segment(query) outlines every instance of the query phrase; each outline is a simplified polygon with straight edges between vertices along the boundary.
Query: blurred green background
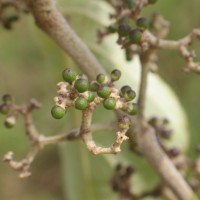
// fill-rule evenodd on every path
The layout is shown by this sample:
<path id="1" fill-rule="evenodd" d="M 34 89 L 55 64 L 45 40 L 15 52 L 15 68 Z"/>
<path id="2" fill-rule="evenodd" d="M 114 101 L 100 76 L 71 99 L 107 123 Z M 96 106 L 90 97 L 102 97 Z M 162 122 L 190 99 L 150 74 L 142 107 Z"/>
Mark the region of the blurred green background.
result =
<path id="1" fill-rule="evenodd" d="M 72 60 L 61 51 L 54 42 L 43 33 L 36 28 L 34 21 L 31 15 L 21 15 L 20 21 L 14 24 L 13 30 L 9 31 L 0 26 L 0 94 L 11 93 L 15 98 L 16 103 L 21 104 L 27 102 L 31 98 L 36 98 L 43 105 L 42 109 L 34 112 L 35 123 L 40 132 L 48 135 L 65 132 L 70 129 L 78 126 L 80 122 L 79 112 L 70 112 L 71 116 L 59 121 L 53 120 L 50 114 L 50 110 L 53 104 L 52 100 L 56 93 L 56 83 L 61 80 L 61 71 L 67 66 L 74 66 Z M 58 146 L 57 145 L 49 146 L 39 153 L 31 169 L 33 174 L 29 179 L 23 180 L 18 179 L 17 173 L 12 170 L 4 163 L 0 161 L 0 199 L 11 200 L 46 200 L 107 199 L 117 199 L 109 187 L 109 181 L 112 169 L 108 167 L 108 162 L 102 157 L 90 159 L 91 157 L 80 142 L 76 142 Z M 170 85 L 177 95 L 186 112 L 188 118 L 190 131 L 191 143 L 188 154 L 193 157 L 195 156 L 193 152 L 194 147 L 200 140 L 199 134 L 200 128 L 200 105 L 199 107 L 200 93 L 199 86 L 200 76 L 195 74 L 188 74 L 183 72 L 184 63 L 177 52 L 169 51 L 161 51 L 159 54 L 159 69 L 158 74 Z M 183 37 L 193 29 L 199 27 L 199 13 L 200 1 L 196 0 L 189 1 L 185 0 L 180 1 L 168 0 L 160 1 L 154 6 L 147 7 L 144 12 L 146 16 L 156 11 L 162 13 L 165 18 L 171 22 L 171 26 L 169 38 L 176 39 Z M 3 125 L 4 117 L 0 115 L 0 159 L 9 150 L 15 151 L 16 159 L 23 158 L 30 148 L 29 142 L 24 135 L 23 122 L 19 119 L 17 125 L 11 130 L 7 130 Z M 83 14 L 80 8 L 86 2 L 82 0 L 73 1 L 72 8 L 78 8 L 73 10 L 67 7 L 70 2 L 60 0 L 63 12 L 78 31 L 79 35 L 85 34 L 90 36 L 92 42 L 95 41 L 95 33 L 88 30 L 87 21 L 87 17 L 84 18 L 82 23 L 77 19 Z M 192 46 L 196 49 L 197 57 L 200 58 L 200 53 L 199 42 Z M 70 126 L 67 123 L 71 118 L 74 119 Z M 104 167 L 102 170 L 96 167 L 101 166 L 103 162 Z M 91 183 L 96 184 L 94 188 L 89 187 Z M 101 170 L 98 174 L 95 169 Z M 82 183 L 86 183 L 83 189 Z M 104 141 L 109 144 L 110 141 Z M 144 176 L 148 177 L 148 173 Z M 65 158 L 68 159 L 66 163 Z"/>

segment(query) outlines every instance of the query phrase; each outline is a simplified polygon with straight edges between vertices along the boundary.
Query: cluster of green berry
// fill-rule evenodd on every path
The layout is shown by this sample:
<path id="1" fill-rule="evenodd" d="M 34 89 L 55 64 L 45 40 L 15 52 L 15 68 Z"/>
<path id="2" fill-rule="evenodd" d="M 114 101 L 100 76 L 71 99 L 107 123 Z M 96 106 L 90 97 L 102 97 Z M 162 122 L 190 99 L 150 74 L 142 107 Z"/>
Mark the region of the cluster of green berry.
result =
<path id="1" fill-rule="evenodd" d="M 2 96 L 2 104 L 0 104 L 0 113 L 7 116 L 7 117 L 4 124 L 7 128 L 12 128 L 15 124 L 15 117 L 12 116 L 8 117 L 12 110 L 13 103 L 13 99 L 11 95 L 10 94 L 6 94 Z"/>
<path id="2" fill-rule="evenodd" d="M 143 31 L 149 28 L 150 26 L 150 22 L 147 18 L 143 17 L 141 17 L 137 19 L 136 24 L 137 28 L 133 27 L 132 23 L 128 22 L 130 21 L 126 19 L 124 19 L 119 22 L 118 29 L 117 31 L 120 38 L 126 39 L 126 41 L 131 43 L 132 44 L 139 44 L 142 40 L 142 35 Z"/>
<path id="3" fill-rule="evenodd" d="M 111 17 L 116 20 L 115 21 L 104 29 L 105 30 L 99 30 L 98 33 L 98 38 L 100 42 L 101 42 L 103 38 L 107 35 L 111 34 L 116 33 L 118 34 L 118 38 L 117 42 L 125 51 L 125 53 L 127 61 L 131 61 L 134 53 L 136 53 L 132 50 L 131 49 L 131 45 L 138 45 L 142 47 L 144 40 L 145 42 L 144 31 L 147 29 L 151 28 L 153 23 L 153 19 L 149 19 L 145 17 L 140 16 L 141 10 L 140 10 L 141 5 L 140 1 L 130 0 L 118 0 L 116 4 L 111 1 L 110 3 L 113 7 L 115 11 L 115 13 L 111 15 Z M 142 8 L 148 5 L 153 4 L 157 2 L 157 0 L 149 0 L 145 2 L 143 6 L 142 4 Z"/>
<path id="4" fill-rule="evenodd" d="M 121 109 L 131 115 L 135 115 L 138 109 L 136 104 L 131 102 L 136 96 L 135 90 L 132 90 L 130 86 L 123 86 L 120 91 L 114 86 L 114 82 L 119 80 L 121 76 L 121 72 L 117 69 L 114 69 L 110 74 L 110 79 L 104 74 L 101 73 L 96 76 L 96 80 L 89 82 L 86 76 L 82 74 L 78 74 L 72 69 L 66 67 L 62 74 L 64 81 L 58 84 L 60 89 L 58 92 L 58 96 L 54 99 L 56 105 L 52 107 L 51 113 L 54 118 L 58 119 L 63 118 L 65 114 L 68 107 L 74 107 L 79 110 L 84 110 L 87 108 L 94 109 L 98 104 L 102 103 L 105 109 L 110 110 L 117 109 Z"/>
<path id="5" fill-rule="evenodd" d="M 73 106 L 77 109 L 79 110 L 83 110 L 87 108 L 90 102 L 94 101 L 95 96 L 93 92 L 89 91 L 89 82 L 87 78 L 87 77 L 82 74 L 77 74 L 74 70 L 67 68 L 63 71 L 62 75 L 65 82 L 63 84 L 65 88 L 65 89 L 58 92 L 58 97 L 56 100 L 56 105 L 52 108 L 51 112 L 53 117 L 57 119 L 63 118 L 66 112 L 67 108 L 68 107 Z M 63 103 L 64 101 L 64 105 L 62 105 Z"/>

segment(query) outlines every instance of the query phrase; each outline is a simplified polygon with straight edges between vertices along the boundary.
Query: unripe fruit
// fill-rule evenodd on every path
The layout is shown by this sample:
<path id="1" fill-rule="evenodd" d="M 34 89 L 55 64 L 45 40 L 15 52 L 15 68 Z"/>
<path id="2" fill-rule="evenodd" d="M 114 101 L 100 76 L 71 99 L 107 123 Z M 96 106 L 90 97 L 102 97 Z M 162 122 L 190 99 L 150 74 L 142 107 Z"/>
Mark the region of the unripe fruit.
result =
<path id="1" fill-rule="evenodd" d="M 15 123 L 16 125 L 16 120 L 15 116 L 9 116 L 8 119 L 7 117 L 5 121 L 4 124 L 7 128 L 10 128 L 14 127 Z"/>
<path id="2" fill-rule="evenodd" d="M 111 73 L 111 81 L 116 81 L 120 79 L 121 75 L 121 71 L 117 69 L 114 69 Z"/>
<path id="3" fill-rule="evenodd" d="M 81 73 L 77 75 L 76 79 L 84 79 L 88 80 L 88 78 L 85 74 Z"/>
<path id="4" fill-rule="evenodd" d="M 130 166 L 129 165 L 126 169 L 126 175 L 129 176 L 135 172 L 135 171 L 134 167 Z"/>
<path id="5" fill-rule="evenodd" d="M 94 92 L 88 91 L 87 95 L 87 99 L 89 103 L 90 102 L 94 101 L 95 97 L 95 96 Z"/>
<path id="6" fill-rule="evenodd" d="M 103 101 L 103 104 L 104 108 L 109 109 L 107 110 L 111 110 L 115 109 L 116 104 L 116 100 L 114 98 L 110 97 L 106 99 Z"/>
<path id="7" fill-rule="evenodd" d="M 12 15 L 8 17 L 7 20 L 11 23 L 18 20 L 19 18 L 19 16 L 17 15 Z"/>
<path id="8" fill-rule="evenodd" d="M 83 97 L 78 97 L 75 101 L 75 108 L 79 110 L 83 110 L 88 106 L 88 102 L 87 99 L 86 99 Z"/>
<path id="9" fill-rule="evenodd" d="M 133 100 L 136 96 L 136 94 L 134 90 L 130 89 L 126 91 L 124 95 L 125 100 L 129 101 Z"/>
<path id="10" fill-rule="evenodd" d="M 65 113 L 65 109 L 59 106 L 55 105 L 51 110 L 52 117 L 56 119 L 60 119 L 64 117 Z"/>
<path id="11" fill-rule="evenodd" d="M 123 97 L 124 97 L 125 93 L 129 90 L 131 90 L 131 87 L 127 85 L 123 86 L 120 90 L 120 96 Z"/>
<path id="12" fill-rule="evenodd" d="M 180 155 L 181 152 L 179 148 L 175 147 L 172 148 L 168 150 L 168 154 L 172 157 L 178 157 L 176 156 Z"/>
<path id="13" fill-rule="evenodd" d="M 77 74 L 75 71 L 69 68 L 67 68 L 63 71 L 62 75 L 64 80 L 65 81 L 71 84 L 76 78 Z"/>
<path id="14" fill-rule="evenodd" d="M 143 29 L 148 29 L 150 25 L 150 23 L 148 19 L 144 17 L 142 17 L 138 19 L 136 23 L 137 26 Z"/>
<path id="15" fill-rule="evenodd" d="M 105 83 L 107 80 L 107 78 L 105 74 L 98 74 L 96 78 L 96 81 L 100 84 Z"/>
<path id="16" fill-rule="evenodd" d="M 134 44 L 137 44 L 141 42 L 142 38 L 142 34 L 140 30 L 138 29 L 132 29 L 129 33 L 129 37 L 130 41 Z"/>
<path id="17" fill-rule="evenodd" d="M 115 168 L 115 171 L 121 171 L 122 169 L 123 168 L 121 163 L 118 163 Z"/>
<path id="18" fill-rule="evenodd" d="M 158 118 L 155 116 L 154 116 L 150 118 L 148 122 L 150 125 L 154 127 L 157 126 L 158 122 Z"/>
<path id="19" fill-rule="evenodd" d="M 128 36 L 129 32 L 131 29 L 131 28 L 128 24 L 124 23 L 120 24 L 118 28 L 118 32 L 119 36 L 124 37 Z"/>
<path id="20" fill-rule="evenodd" d="M 113 25 L 111 25 L 107 27 L 107 32 L 110 33 L 115 33 L 117 30 L 115 26 Z"/>
<path id="21" fill-rule="evenodd" d="M 111 91 L 110 87 L 106 86 L 101 86 L 97 92 L 98 96 L 102 98 L 108 98 L 110 96 L 111 92 Z"/>
<path id="22" fill-rule="evenodd" d="M 128 105 L 128 106 L 126 110 L 129 115 L 136 115 L 138 112 L 138 105 L 135 103 L 131 103 L 129 104 Z"/>
<path id="23" fill-rule="evenodd" d="M 0 105 L 0 112 L 1 114 L 5 114 L 5 115 L 9 113 L 10 109 L 10 107 L 5 103 L 4 103 Z"/>
<path id="24" fill-rule="evenodd" d="M 6 94 L 2 96 L 2 101 L 7 104 L 11 104 L 12 102 L 12 96 L 10 94 Z"/>
<path id="25" fill-rule="evenodd" d="M 124 129 L 128 129 L 129 128 L 131 124 L 131 120 L 130 119 L 127 115 L 125 115 L 121 116 L 118 120 L 119 126 L 119 128 Z"/>
<path id="26" fill-rule="evenodd" d="M 10 128 L 14 127 L 14 124 L 9 123 L 6 121 L 5 120 L 4 125 L 6 128 Z"/>
<path id="27" fill-rule="evenodd" d="M 86 79 L 80 78 L 76 80 L 74 86 L 75 89 L 80 93 L 82 93 L 88 90 L 89 86 L 88 80 Z"/>
<path id="28" fill-rule="evenodd" d="M 170 138 L 172 134 L 172 130 L 170 129 L 163 129 L 165 130 L 161 130 L 160 135 L 161 133 L 161 137 L 163 137 L 165 139 L 170 139 Z"/>
<path id="29" fill-rule="evenodd" d="M 3 21 L 3 26 L 7 29 L 12 29 L 12 26 L 13 22 L 17 21 L 19 18 L 19 16 L 17 15 L 13 15 L 6 17 Z"/>
<path id="30" fill-rule="evenodd" d="M 93 81 L 94 82 L 91 82 L 89 86 L 89 90 L 95 92 L 99 89 L 99 84 L 97 82 Z"/>

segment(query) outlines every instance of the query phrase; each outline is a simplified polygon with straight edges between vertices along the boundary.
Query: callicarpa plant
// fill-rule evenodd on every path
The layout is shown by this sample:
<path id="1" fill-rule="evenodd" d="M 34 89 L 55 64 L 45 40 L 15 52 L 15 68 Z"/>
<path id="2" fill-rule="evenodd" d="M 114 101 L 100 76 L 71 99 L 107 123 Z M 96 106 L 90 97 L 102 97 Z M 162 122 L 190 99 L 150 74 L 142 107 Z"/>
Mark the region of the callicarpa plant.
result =
<path id="1" fill-rule="evenodd" d="M 76 200 L 83 199 L 107 199 L 134 200 L 153 199 L 182 200 L 200 200 L 200 145 L 196 147 L 197 156 L 194 160 L 188 157 L 183 149 L 170 142 L 177 133 L 172 125 L 174 122 L 168 115 L 160 116 L 159 104 L 168 112 L 173 112 L 173 108 L 168 109 L 163 100 L 166 90 L 156 96 L 157 100 L 153 108 L 149 106 L 149 90 L 159 93 L 155 88 L 150 88 L 153 75 L 159 70 L 158 51 L 172 50 L 178 52 L 185 62 L 184 73 L 189 72 L 191 77 L 200 72 L 200 63 L 196 58 L 196 53 L 190 46 L 194 41 L 200 39 L 200 29 L 193 29 L 188 35 L 176 40 L 171 40 L 167 38 L 170 26 L 169 22 L 159 13 L 152 13 L 149 17 L 144 14 L 146 9 L 162 1 L 154 0 L 108 0 L 83 2 L 88 7 L 94 18 L 98 22 L 105 17 L 99 13 L 105 13 L 107 24 L 89 29 L 87 23 L 79 25 L 77 29 L 73 26 L 76 22 L 70 12 L 75 12 L 75 5 L 82 6 L 82 2 L 71 1 L 59 2 L 62 6 L 57 5 L 57 0 L 5 0 L 0 2 L 0 21 L 4 29 L 14 31 L 18 21 L 31 16 L 40 30 L 49 36 L 51 40 L 71 58 L 59 71 L 57 90 L 51 89 L 51 95 L 55 96 L 48 113 L 52 116 L 51 120 L 55 123 L 65 122 L 67 128 L 64 134 L 56 133 L 52 135 L 42 134 L 37 127 L 32 112 L 37 109 L 41 109 L 41 104 L 35 99 L 31 99 L 27 104 L 18 104 L 13 95 L 9 93 L 3 94 L 0 106 L 0 112 L 4 117 L 4 126 L 10 130 L 15 127 L 21 117 L 24 124 L 25 133 L 31 144 L 31 149 L 23 160 L 15 161 L 14 151 L 9 151 L 4 155 L 3 160 L 8 163 L 11 168 L 19 172 L 19 178 L 28 178 L 31 174 L 30 167 L 39 152 L 47 145 L 63 143 L 70 141 L 75 148 L 71 151 L 61 151 L 72 162 L 67 162 L 65 170 L 72 169 L 64 179 L 66 183 L 66 199 Z M 83 167 L 75 151 L 77 143 L 72 141 L 80 141 L 85 145 L 80 152 L 87 150 L 88 159 L 92 167 L 84 171 L 87 164 L 83 163 Z M 102 137 L 106 145 L 96 139 L 97 132 L 105 132 Z M 154 179 L 148 178 L 141 178 L 144 173 L 150 173 L 154 174 Z M 90 42 L 80 38 L 81 32 L 88 34 Z M 114 48 L 110 51 L 106 44 L 114 39 Z M 98 53 L 102 55 L 112 62 L 108 64 L 100 59 Z M 77 111 L 80 119 L 68 119 Z M 119 48 L 121 53 L 113 56 L 112 50 Z M 96 119 L 100 116 L 103 111 L 104 122 L 100 122 Z M 64 4 L 69 8 L 66 13 L 61 9 Z M 71 122 L 76 124 L 76 128 L 69 130 Z M 83 187 L 88 187 L 91 195 L 87 195 Z M 128 69 L 130 64 L 135 66 L 136 70 Z M 92 38 L 95 38 L 96 50 L 92 43 Z M 76 180 L 77 174 L 81 174 L 85 179 L 80 177 Z M 92 31 L 95 37 L 90 36 Z M 115 114 L 110 118 L 110 113 Z M 118 59 L 124 60 L 118 63 Z M 174 119 L 179 117 L 175 115 Z"/>

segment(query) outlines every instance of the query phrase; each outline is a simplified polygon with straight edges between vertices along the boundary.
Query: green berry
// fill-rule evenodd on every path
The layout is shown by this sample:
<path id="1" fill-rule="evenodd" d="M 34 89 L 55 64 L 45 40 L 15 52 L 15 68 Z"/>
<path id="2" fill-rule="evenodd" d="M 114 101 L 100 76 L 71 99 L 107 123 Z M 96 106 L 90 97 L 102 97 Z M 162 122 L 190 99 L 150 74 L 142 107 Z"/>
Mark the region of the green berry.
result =
<path id="1" fill-rule="evenodd" d="M 10 128 L 14 127 L 15 123 L 16 125 L 16 120 L 15 116 L 11 116 L 7 118 L 6 119 L 4 123 L 4 125 L 7 127 L 5 128 Z"/>
<path id="2" fill-rule="evenodd" d="M 102 88 L 101 86 L 97 92 L 98 96 L 102 98 L 108 98 L 110 96 L 111 92 L 111 91 L 110 87 L 106 86 L 102 86 Z"/>
<path id="3" fill-rule="evenodd" d="M 6 94 L 2 96 L 2 101 L 7 104 L 11 104 L 13 100 L 12 101 L 12 96 L 10 94 Z"/>
<path id="4" fill-rule="evenodd" d="M 80 78 L 76 80 L 74 86 L 75 89 L 80 93 L 82 93 L 88 90 L 89 88 L 89 84 L 87 79 Z"/>
<path id="5" fill-rule="evenodd" d="M 148 122 L 151 126 L 156 127 L 158 124 L 158 118 L 155 116 L 151 117 L 148 121 Z"/>
<path id="6" fill-rule="evenodd" d="M 132 29 L 129 33 L 129 37 L 130 41 L 134 44 L 137 44 L 141 42 L 142 38 L 142 34 L 140 30 L 138 29 Z"/>
<path id="7" fill-rule="evenodd" d="M 129 115 L 136 115 L 138 112 L 138 105 L 135 103 L 131 103 L 129 104 L 128 105 L 128 106 L 126 110 Z"/>
<path id="8" fill-rule="evenodd" d="M 65 113 L 65 109 L 59 106 L 55 105 L 51 110 L 52 117 L 56 119 L 60 119 L 64 117 Z"/>
<path id="9" fill-rule="evenodd" d="M 95 96 L 94 92 L 88 91 L 87 98 L 88 102 L 90 102 L 94 101 L 95 97 Z"/>
<path id="10" fill-rule="evenodd" d="M 128 24 L 124 23 L 120 24 L 118 28 L 118 32 L 119 36 L 124 37 L 128 36 L 129 32 L 131 29 L 131 28 Z"/>
<path id="11" fill-rule="evenodd" d="M 88 106 L 88 102 L 87 99 L 86 99 L 83 97 L 78 97 L 75 101 L 75 108 L 79 110 L 83 110 Z"/>
<path id="12" fill-rule="evenodd" d="M 11 23 L 18 20 L 19 18 L 19 16 L 17 15 L 12 15 L 8 17 L 7 20 L 9 20 L 10 24 Z"/>
<path id="13" fill-rule="evenodd" d="M 115 168 L 115 171 L 119 172 L 120 171 L 124 168 L 123 167 L 121 163 L 118 163 Z"/>
<path id="14" fill-rule="evenodd" d="M 4 103 L 0 105 L 0 112 L 1 114 L 5 114 L 5 115 L 9 113 L 10 109 L 10 107 L 5 103 Z"/>
<path id="15" fill-rule="evenodd" d="M 123 24 L 126 24 L 130 26 L 132 23 L 132 18 L 131 20 L 128 16 L 124 16 L 124 17 L 119 18 L 118 23 L 118 25 Z M 118 26 L 118 27 L 119 27 L 120 26 Z"/>
<path id="16" fill-rule="evenodd" d="M 144 29 L 148 29 L 150 25 L 150 23 L 148 19 L 144 17 L 142 17 L 138 19 L 136 23 L 136 25 L 140 28 Z"/>
<path id="17" fill-rule="evenodd" d="M 120 96 L 123 97 L 124 97 L 126 92 L 129 90 L 131 90 L 131 87 L 127 85 L 123 86 L 120 90 Z"/>
<path id="18" fill-rule="evenodd" d="M 4 125 L 6 128 L 10 128 L 14 127 L 14 124 L 9 123 L 6 121 L 5 120 Z"/>
<path id="19" fill-rule="evenodd" d="M 71 84 L 76 78 L 77 74 L 75 71 L 69 68 L 67 68 L 63 71 L 62 75 L 64 80 L 65 81 Z"/>
<path id="20" fill-rule="evenodd" d="M 99 84 L 105 83 L 107 80 L 107 79 L 106 75 L 100 73 L 100 74 L 97 75 L 96 80 Z"/>
<path id="21" fill-rule="evenodd" d="M 149 4 L 153 4 L 157 2 L 157 0 L 149 0 L 149 2 L 148 0 Z"/>
<path id="22" fill-rule="evenodd" d="M 110 97 L 106 99 L 103 101 L 103 104 L 104 108 L 109 109 L 107 110 L 111 110 L 115 109 L 116 104 L 116 100 L 114 98 Z"/>
<path id="23" fill-rule="evenodd" d="M 121 75 L 121 71 L 117 69 L 114 69 L 111 73 L 111 81 L 116 81 L 120 79 Z"/>
<path id="24" fill-rule="evenodd" d="M 136 96 L 136 94 L 134 90 L 130 89 L 126 91 L 124 95 L 125 100 L 130 101 L 132 101 Z"/>
<path id="25" fill-rule="evenodd" d="M 113 25 L 111 25 L 107 27 L 107 32 L 110 33 L 115 33 L 117 30 L 115 26 Z"/>
<path id="26" fill-rule="evenodd" d="M 93 81 L 94 82 L 91 82 L 89 86 L 89 90 L 95 92 L 99 89 L 99 84 L 97 82 Z"/>
<path id="27" fill-rule="evenodd" d="M 17 21 L 19 18 L 19 16 L 17 15 L 13 15 L 6 17 L 3 21 L 3 26 L 7 29 L 12 29 L 12 26 L 13 22 Z"/>
<path id="28" fill-rule="evenodd" d="M 162 138 L 166 139 L 170 139 L 170 138 L 172 135 L 172 130 L 170 129 L 164 129 L 160 131 L 160 134 Z"/>
<path id="29" fill-rule="evenodd" d="M 118 120 L 119 126 L 119 128 L 124 129 L 128 129 L 129 128 L 131 124 L 131 120 L 129 116 L 125 115 L 121 116 Z"/>
<path id="30" fill-rule="evenodd" d="M 76 79 L 84 79 L 88 80 L 88 78 L 85 74 L 81 73 L 77 75 Z"/>

